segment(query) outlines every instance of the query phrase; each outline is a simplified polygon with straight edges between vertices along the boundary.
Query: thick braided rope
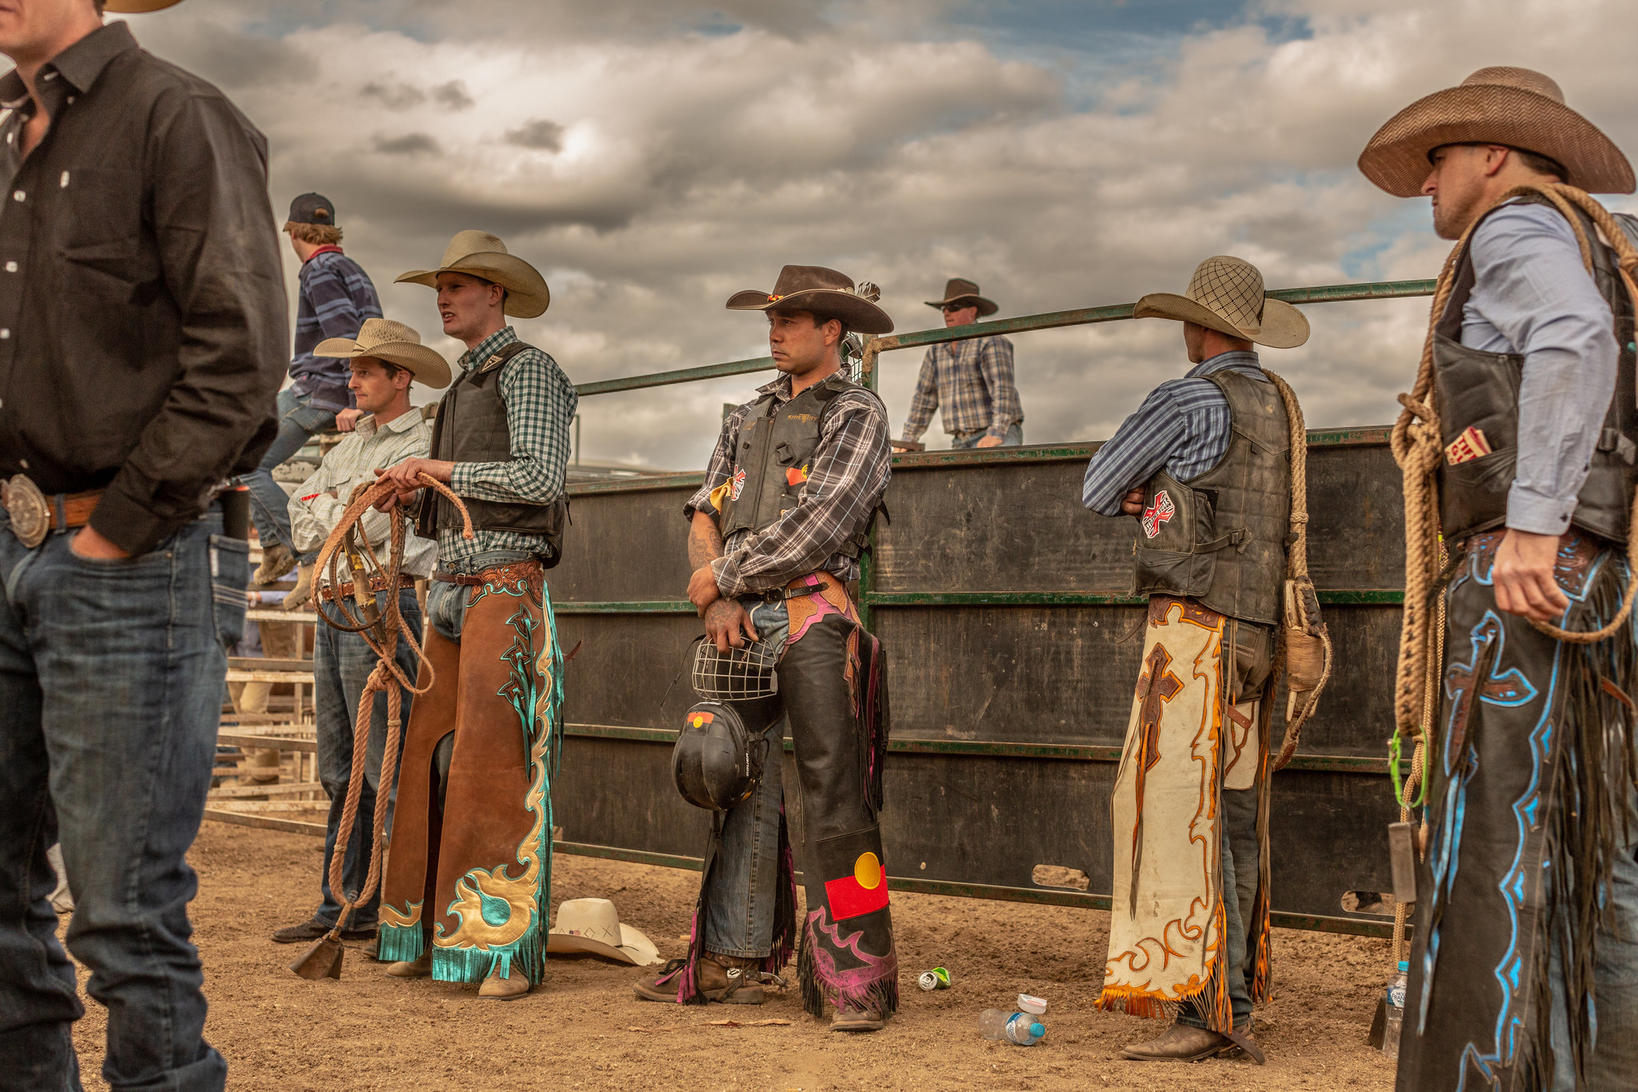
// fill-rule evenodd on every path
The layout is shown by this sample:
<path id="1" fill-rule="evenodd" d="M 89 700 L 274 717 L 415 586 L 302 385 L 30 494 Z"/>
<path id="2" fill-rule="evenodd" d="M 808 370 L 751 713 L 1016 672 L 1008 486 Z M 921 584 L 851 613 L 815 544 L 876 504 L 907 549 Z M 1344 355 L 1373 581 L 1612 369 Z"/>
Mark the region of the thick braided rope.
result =
<path id="1" fill-rule="evenodd" d="M 1291 506 L 1288 525 L 1291 542 L 1288 552 L 1287 577 L 1290 581 L 1309 582 L 1307 543 L 1308 510 L 1306 469 L 1307 449 L 1306 426 L 1300 405 L 1292 388 L 1281 376 L 1265 368 L 1264 373 L 1280 393 L 1286 412 L 1290 441 Z M 1324 650 L 1324 666 L 1319 679 L 1309 694 L 1304 713 L 1288 724 L 1280 752 L 1274 763 L 1275 770 L 1283 768 L 1293 755 L 1299 743 L 1301 729 L 1314 709 L 1331 675 L 1332 648 L 1328 632 L 1320 625 L 1318 631 Z M 1303 627 L 1312 627 L 1317 620 L 1307 617 L 1307 600 L 1299 596 L 1297 606 Z"/>

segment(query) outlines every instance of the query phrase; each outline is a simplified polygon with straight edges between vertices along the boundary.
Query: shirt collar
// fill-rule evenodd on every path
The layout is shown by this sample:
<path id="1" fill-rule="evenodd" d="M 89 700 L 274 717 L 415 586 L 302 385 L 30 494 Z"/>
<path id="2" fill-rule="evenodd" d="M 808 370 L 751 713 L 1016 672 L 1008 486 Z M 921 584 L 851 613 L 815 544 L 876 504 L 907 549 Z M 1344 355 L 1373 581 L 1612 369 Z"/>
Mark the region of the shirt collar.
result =
<path id="1" fill-rule="evenodd" d="M 306 261 L 310 261 L 322 254 L 334 252 L 339 254 L 343 253 L 343 249 L 338 245 L 323 245 L 316 249 L 313 253 L 309 255 Z"/>
<path id="2" fill-rule="evenodd" d="M 404 433 L 412 430 L 423 421 L 421 407 L 412 405 L 407 411 L 383 425 L 377 426 L 395 433 Z"/>
<path id="3" fill-rule="evenodd" d="M 125 22 L 119 21 L 104 26 L 88 34 L 65 49 L 40 68 L 40 79 L 52 72 L 59 73 L 64 80 L 82 93 L 89 89 L 109 63 L 117 56 L 139 47 Z M 17 108 L 28 95 L 27 87 L 14 69 L 0 79 L 0 104 L 10 108 Z"/>
<path id="4" fill-rule="evenodd" d="M 772 381 L 757 388 L 759 394 L 773 393 L 779 401 L 789 401 L 791 397 L 792 377 L 786 373 L 780 373 L 778 377 Z M 838 377 L 846 378 L 846 373 L 840 369 L 814 386 L 832 382 Z"/>
<path id="5" fill-rule="evenodd" d="M 1186 378 L 1198 378 L 1228 369 L 1247 370 L 1261 370 L 1257 352 L 1233 350 L 1215 355 L 1197 364 L 1186 373 Z"/>
<path id="6" fill-rule="evenodd" d="M 506 325 L 460 356 L 458 363 L 463 370 L 469 370 L 480 364 L 506 345 L 518 339 L 511 325 Z"/>

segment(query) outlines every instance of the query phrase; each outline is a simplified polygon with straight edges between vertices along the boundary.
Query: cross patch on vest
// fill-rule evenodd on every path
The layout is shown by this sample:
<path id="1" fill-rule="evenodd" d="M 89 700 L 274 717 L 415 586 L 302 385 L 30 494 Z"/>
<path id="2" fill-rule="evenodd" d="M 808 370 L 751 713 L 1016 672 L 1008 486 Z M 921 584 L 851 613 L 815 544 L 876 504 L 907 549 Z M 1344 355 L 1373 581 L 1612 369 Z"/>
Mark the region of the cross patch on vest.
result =
<path id="1" fill-rule="evenodd" d="M 736 501 L 740 498 L 746 479 L 746 472 L 744 468 L 736 468 L 731 480 L 730 499 Z"/>
<path id="2" fill-rule="evenodd" d="M 1156 494 L 1154 503 L 1144 511 L 1141 521 L 1142 528 L 1147 538 L 1153 539 L 1159 534 L 1161 526 L 1170 520 L 1176 512 L 1175 505 L 1165 489 Z"/>

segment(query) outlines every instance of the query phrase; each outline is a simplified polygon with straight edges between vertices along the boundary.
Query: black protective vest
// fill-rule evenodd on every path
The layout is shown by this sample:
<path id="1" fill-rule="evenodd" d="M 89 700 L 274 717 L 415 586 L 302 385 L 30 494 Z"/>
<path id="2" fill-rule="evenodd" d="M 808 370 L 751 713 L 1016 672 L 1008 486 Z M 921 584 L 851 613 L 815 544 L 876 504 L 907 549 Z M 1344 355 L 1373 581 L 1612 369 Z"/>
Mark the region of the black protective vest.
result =
<path id="1" fill-rule="evenodd" d="M 734 460 L 732 485 L 720 508 L 720 529 L 725 539 L 739 530 L 758 531 L 771 525 L 799 504 L 820 438 L 822 419 L 837 396 L 850 389 L 874 393 L 836 373 L 780 405 L 771 391 L 755 401 L 740 426 Z M 856 559 L 866 546 L 874 511 L 864 517 L 838 552 Z"/>
<path id="2" fill-rule="evenodd" d="M 1280 596 L 1287 563 L 1286 549 L 1291 499 L 1290 436 L 1283 400 L 1273 384 L 1228 369 L 1204 377 L 1223 392 L 1232 413 L 1229 447 L 1216 466 L 1184 484 L 1162 470 L 1147 485 L 1136 550 L 1136 592 L 1141 595 L 1163 594 L 1195 599 L 1219 613 L 1250 622 L 1275 625 L 1280 615 Z"/>
<path id="3" fill-rule="evenodd" d="M 442 396 L 434 422 L 430 458 L 458 462 L 497 462 L 510 460 L 512 451 L 505 401 L 500 392 L 498 378 L 504 363 L 532 346 L 515 341 L 502 348 L 477 367 L 462 373 Z M 518 532 L 543 536 L 551 551 L 541 559 L 548 568 L 560 560 L 563 529 L 567 521 L 568 502 L 565 497 L 544 505 L 463 499 L 476 529 Z M 448 500 L 429 488 L 423 494 L 417 522 L 417 534 L 436 540 L 438 530 L 462 527 L 460 515 Z"/>
<path id="4" fill-rule="evenodd" d="M 1446 308 L 1434 327 L 1434 374 L 1443 442 L 1447 447 L 1471 427 L 1481 430 L 1491 453 L 1454 464 L 1439 460 L 1440 530 L 1451 539 L 1504 525 L 1508 496 L 1516 471 L 1519 394 L 1523 354 L 1484 352 L 1459 343 L 1464 307 L 1474 286 L 1475 276 L 1470 250 L 1464 250 L 1458 261 L 1457 274 Z M 1595 284 L 1613 312 L 1619 355 L 1615 390 L 1570 521 L 1573 525 L 1617 543 L 1625 543 L 1635 480 L 1635 404 L 1633 304 L 1621 284 L 1613 251 L 1599 240 L 1592 222 L 1578 211 L 1581 227 L 1592 246 Z"/>

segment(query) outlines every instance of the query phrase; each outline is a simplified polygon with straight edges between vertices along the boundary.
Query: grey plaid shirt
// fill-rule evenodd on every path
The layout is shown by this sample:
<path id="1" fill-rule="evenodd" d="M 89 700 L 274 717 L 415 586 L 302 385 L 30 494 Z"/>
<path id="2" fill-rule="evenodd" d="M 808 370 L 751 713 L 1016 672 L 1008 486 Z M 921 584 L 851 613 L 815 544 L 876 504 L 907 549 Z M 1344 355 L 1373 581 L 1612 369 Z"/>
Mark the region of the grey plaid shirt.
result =
<path id="1" fill-rule="evenodd" d="M 740 531 L 725 541 L 725 556 L 712 563 L 719 590 L 726 597 L 740 597 L 785 586 L 792 580 L 823 569 L 844 581 L 858 577 L 858 562 L 840 551 L 845 543 L 874 516 L 890 477 L 890 437 L 887 417 L 878 397 L 864 389 L 849 389 L 836 397 L 824 415 L 821 436 L 799 504 L 775 523 L 759 531 Z M 686 519 L 698 511 L 721 515 L 711 495 L 730 482 L 735 469 L 732 454 L 737 449 L 740 427 L 755 405 L 755 400 L 737 408 L 727 417 L 700 487 L 684 507 Z M 759 395 L 772 392 L 781 404 L 791 399 L 791 377 L 784 375 L 759 389 Z"/>
<path id="2" fill-rule="evenodd" d="M 932 345 L 926 352 L 903 432 L 903 440 L 918 441 L 930 422 L 934 411 L 942 406 L 942 424 L 946 433 L 964 438 L 978 432 L 1003 439 L 1011 426 L 1022 423 L 1023 415 L 1014 377 L 1013 349 L 1010 340 L 1000 335 Z"/>
<path id="3" fill-rule="evenodd" d="M 457 495 L 485 501 L 548 504 L 564 495 L 571 427 L 579 398 L 575 388 L 551 356 L 531 346 L 502 365 L 497 385 L 506 405 L 512 458 L 505 461 L 455 464 L 449 485 Z M 466 540 L 458 528 L 440 530 L 438 540 L 440 567 L 463 572 L 462 564 L 488 552 L 515 551 L 536 555 L 547 553 L 543 535 L 477 529 L 475 538 Z M 466 372 L 518 338 L 509 324 L 463 354 L 456 363 Z"/>

